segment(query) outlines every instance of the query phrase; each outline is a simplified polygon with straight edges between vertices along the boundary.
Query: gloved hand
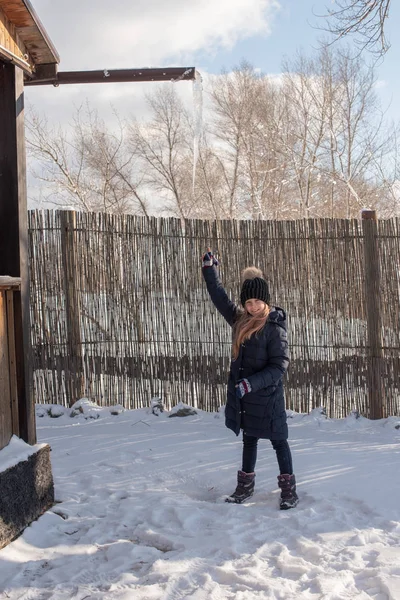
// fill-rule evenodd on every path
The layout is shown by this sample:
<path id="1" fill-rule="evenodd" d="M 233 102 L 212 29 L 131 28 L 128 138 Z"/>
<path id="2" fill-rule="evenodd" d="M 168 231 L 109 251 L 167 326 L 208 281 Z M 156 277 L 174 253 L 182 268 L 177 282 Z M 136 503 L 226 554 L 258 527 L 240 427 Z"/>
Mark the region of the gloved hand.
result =
<path id="1" fill-rule="evenodd" d="M 252 389 L 251 386 L 250 382 L 246 379 L 242 379 L 241 381 L 240 379 L 236 385 L 236 397 L 239 399 L 243 398 L 246 394 L 250 393 Z"/>
<path id="2" fill-rule="evenodd" d="M 204 254 L 202 258 L 202 268 L 207 267 L 218 266 L 219 262 L 218 261 L 214 256 L 213 252 L 209 247 L 207 253 Z"/>

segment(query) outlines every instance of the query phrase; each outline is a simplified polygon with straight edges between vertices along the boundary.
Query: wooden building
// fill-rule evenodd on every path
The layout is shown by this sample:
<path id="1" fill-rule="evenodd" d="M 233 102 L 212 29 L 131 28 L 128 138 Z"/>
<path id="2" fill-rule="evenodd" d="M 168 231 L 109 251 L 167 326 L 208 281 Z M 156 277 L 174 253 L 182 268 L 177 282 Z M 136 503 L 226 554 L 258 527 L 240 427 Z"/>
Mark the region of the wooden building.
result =
<path id="1" fill-rule="evenodd" d="M 0 0 L 0 491 L 0 548 L 21 532 L 26 525 L 35 519 L 54 503 L 54 491 L 50 460 L 50 448 L 46 445 L 36 446 L 36 433 L 30 362 L 30 336 L 27 211 L 25 139 L 24 132 L 24 77 L 55 75 L 59 58 L 32 6 L 28 0 Z M 28 444 L 27 459 L 14 464 L 12 458 L 12 435 Z M 7 459 L 4 463 L 1 459 L 6 452 Z M 2 471 L 2 463 L 7 467 Z"/>

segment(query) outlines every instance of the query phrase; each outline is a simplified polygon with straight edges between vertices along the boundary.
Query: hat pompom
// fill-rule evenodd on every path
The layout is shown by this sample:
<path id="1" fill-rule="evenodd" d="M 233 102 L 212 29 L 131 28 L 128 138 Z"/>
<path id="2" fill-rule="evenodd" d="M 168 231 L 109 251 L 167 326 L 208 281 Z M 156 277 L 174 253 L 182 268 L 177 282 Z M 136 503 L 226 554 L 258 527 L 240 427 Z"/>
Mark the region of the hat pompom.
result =
<path id="1" fill-rule="evenodd" d="M 247 300 L 253 299 L 257 299 L 262 301 L 268 305 L 270 304 L 270 296 L 268 284 L 264 278 L 260 277 L 256 277 L 252 279 L 247 279 L 243 282 L 240 297 L 241 303 L 244 307 Z"/>
<path id="2" fill-rule="evenodd" d="M 264 278 L 262 271 L 258 268 L 254 266 L 249 266 L 242 271 L 241 276 L 241 283 L 249 279 L 262 278 Z"/>

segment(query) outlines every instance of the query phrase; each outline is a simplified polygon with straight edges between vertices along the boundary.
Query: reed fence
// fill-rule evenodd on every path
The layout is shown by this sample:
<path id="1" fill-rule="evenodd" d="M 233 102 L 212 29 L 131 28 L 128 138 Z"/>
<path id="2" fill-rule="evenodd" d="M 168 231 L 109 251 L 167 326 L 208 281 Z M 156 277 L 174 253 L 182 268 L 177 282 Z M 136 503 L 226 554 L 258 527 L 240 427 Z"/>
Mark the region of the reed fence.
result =
<path id="1" fill-rule="evenodd" d="M 105 405 L 120 404 L 127 408 L 147 407 L 152 397 L 160 396 L 167 408 L 181 402 L 212 412 L 225 403 L 225 386 L 230 358 L 230 329 L 209 300 L 201 274 L 201 256 L 209 245 L 219 256 L 221 276 L 230 297 L 238 299 L 240 270 L 253 263 L 261 267 L 267 276 L 274 303 L 287 311 L 291 362 L 286 379 L 287 408 L 303 412 L 322 405 L 332 417 L 344 417 L 353 409 L 373 418 L 400 414 L 400 280 L 399 219 L 380 221 L 373 220 L 221 221 L 186 220 L 64 211 L 30 211 L 29 216 L 29 240 L 31 279 L 31 332 L 33 352 L 35 402 L 69 404 L 85 396 Z"/>

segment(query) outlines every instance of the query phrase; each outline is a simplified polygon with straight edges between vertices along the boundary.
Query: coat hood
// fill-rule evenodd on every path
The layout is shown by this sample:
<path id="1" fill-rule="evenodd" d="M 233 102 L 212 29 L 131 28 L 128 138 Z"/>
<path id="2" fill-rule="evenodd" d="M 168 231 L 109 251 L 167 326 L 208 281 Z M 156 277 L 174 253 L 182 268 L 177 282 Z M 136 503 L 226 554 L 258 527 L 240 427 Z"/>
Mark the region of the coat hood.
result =
<path id="1" fill-rule="evenodd" d="M 282 308 L 278 307 L 272 307 L 268 317 L 268 321 L 272 323 L 274 323 L 282 327 L 286 332 L 287 328 L 286 314 L 285 312 Z"/>

